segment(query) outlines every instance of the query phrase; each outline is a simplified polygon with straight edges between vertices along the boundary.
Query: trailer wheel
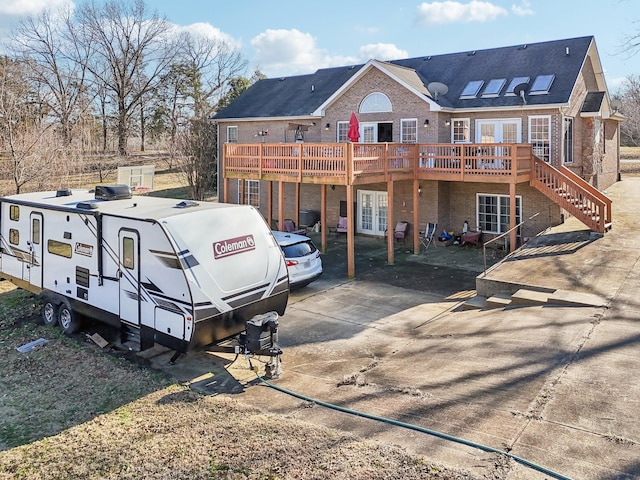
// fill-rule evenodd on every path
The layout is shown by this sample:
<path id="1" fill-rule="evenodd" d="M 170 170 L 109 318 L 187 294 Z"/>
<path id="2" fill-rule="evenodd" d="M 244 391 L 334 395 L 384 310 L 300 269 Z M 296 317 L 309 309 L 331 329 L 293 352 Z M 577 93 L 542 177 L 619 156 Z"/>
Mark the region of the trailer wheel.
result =
<path id="1" fill-rule="evenodd" d="M 63 332 L 67 334 L 72 334 L 77 332 L 80 328 L 80 323 L 79 319 L 75 316 L 73 311 L 69 305 L 64 301 L 60 306 L 58 312 L 58 320 L 60 325 Z"/>
<path id="2" fill-rule="evenodd" d="M 58 309 L 57 305 L 50 300 L 45 300 L 44 304 L 43 304 L 41 312 L 44 325 L 51 327 L 58 325 Z"/>

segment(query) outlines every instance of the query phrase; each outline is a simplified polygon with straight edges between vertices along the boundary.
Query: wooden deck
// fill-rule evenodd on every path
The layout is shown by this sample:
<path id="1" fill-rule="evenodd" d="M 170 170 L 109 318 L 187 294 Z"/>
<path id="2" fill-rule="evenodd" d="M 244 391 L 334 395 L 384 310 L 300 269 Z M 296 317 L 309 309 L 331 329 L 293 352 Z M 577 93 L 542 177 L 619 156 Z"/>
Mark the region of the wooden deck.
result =
<path id="1" fill-rule="evenodd" d="M 514 183 L 528 182 L 532 176 L 533 152 L 530 144 L 444 144 L 348 143 L 244 144 L 226 143 L 223 148 L 223 177 L 261 180 L 338 185 L 357 185 L 402 180 L 438 180 L 468 182 Z"/>

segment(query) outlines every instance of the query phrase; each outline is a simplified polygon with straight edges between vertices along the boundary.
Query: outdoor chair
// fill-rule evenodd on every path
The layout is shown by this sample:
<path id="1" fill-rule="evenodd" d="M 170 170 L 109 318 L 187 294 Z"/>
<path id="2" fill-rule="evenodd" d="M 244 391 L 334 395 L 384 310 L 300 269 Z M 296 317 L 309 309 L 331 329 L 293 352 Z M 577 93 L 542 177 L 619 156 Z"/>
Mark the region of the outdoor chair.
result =
<path id="1" fill-rule="evenodd" d="M 347 233 L 348 229 L 348 226 L 347 217 L 342 217 L 342 215 L 339 219 L 338 224 L 335 231 L 337 235 L 338 234 L 343 233 Z"/>
<path id="2" fill-rule="evenodd" d="M 422 245 L 424 246 L 426 251 L 433 240 L 433 238 L 437 228 L 437 223 L 433 223 L 429 222 L 427 225 L 423 235 L 420 240 Z"/>
<path id="3" fill-rule="evenodd" d="M 284 231 L 288 233 L 301 234 L 306 234 L 306 229 L 297 229 L 295 223 L 292 219 L 285 219 L 284 222 Z"/>
<path id="4" fill-rule="evenodd" d="M 409 231 L 409 223 L 405 221 L 399 221 L 396 225 L 393 235 L 395 240 L 402 240 L 405 244 Z M 385 236 L 387 235 L 387 231 L 385 231 Z"/>

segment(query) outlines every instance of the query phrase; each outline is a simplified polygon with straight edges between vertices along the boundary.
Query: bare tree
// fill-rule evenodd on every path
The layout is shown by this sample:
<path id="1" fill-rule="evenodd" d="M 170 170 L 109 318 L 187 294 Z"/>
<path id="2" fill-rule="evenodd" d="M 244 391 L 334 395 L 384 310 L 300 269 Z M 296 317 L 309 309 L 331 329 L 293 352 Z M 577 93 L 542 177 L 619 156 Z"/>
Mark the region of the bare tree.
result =
<path id="1" fill-rule="evenodd" d="M 22 60 L 32 81 L 38 84 L 41 98 L 49 110 L 49 115 L 59 121 L 59 130 L 63 146 L 69 146 L 71 142 L 71 133 L 73 124 L 82 114 L 82 107 L 87 105 L 81 98 L 84 93 L 87 51 L 81 49 L 79 44 L 75 41 L 71 25 L 72 17 L 69 9 L 60 8 L 54 12 L 48 9 L 36 16 L 29 15 L 22 18 L 12 35 L 12 44 L 16 52 L 16 58 Z"/>
<path id="2" fill-rule="evenodd" d="M 19 193 L 25 184 L 36 181 L 40 182 L 51 175 L 51 159 L 55 156 L 52 124 L 47 122 L 48 112 L 42 105 L 28 80 L 24 63 L 13 60 L 3 56 L 0 60 L 0 143 L 7 149 L 9 160 L 9 168 L 15 188 L 15 192 Z"/>
<path id="3" fill-rule="evenodd" d="M 616 96 L 622 103 L 622 112 L 626 118 L 621 124 L 621 142 L 626 145 L 633 146 L 640 146 L 640 76 L 634 75 L 627 77 L 623 86 Z"/>
<path id="4" fill-rule="evenodd" d="M 173 102 L 166 107 L 166 112 L 171 114 L 170 123 L 179 138 L 178 146 L 179 156 L 178 167 L 184 176 L 192 198 L 203 199 L 208 191 L 213 190 L 217 171 L 216 153 L 217 149 L 217 138 L 214 124 L 210 119 L 230 79 L 237 77 L 246 67 L 246 63 L 240 54 L 224 41 L 199 36 L 185 35 L 180 43 L 182 47 L 179 65 L 174 65 L 172 82 L 174 95 L 169 97 Z M 182 120 L 186 114 L 189 118 L 188 122 Z"/>
<path id="5" fill-rule="evenodd" d="M 162 73 L 173 60 L 174 55 L 173 44 L 170 35 L 170 24 L 155 13 L 151 14 L 142 0 L 127 2 L 120 0 L 112 0 L 98 6 L 93 0 L 80 6 L 77 11 L 78 25 L 83 37 L 83 44 L 91 51 L 91 60 L 88 64 L 89 69 L 95 78 L 96 84 L 106 87 L 115 102 L 117 113 L 116 124 L 118 140 L 118 150 L 121 155 L 126 155 L 128 134 L 128 122 L 140 104 L 141 97 L 154 88 Z M 137 82 L 142 76 L 145 81 Z"/>

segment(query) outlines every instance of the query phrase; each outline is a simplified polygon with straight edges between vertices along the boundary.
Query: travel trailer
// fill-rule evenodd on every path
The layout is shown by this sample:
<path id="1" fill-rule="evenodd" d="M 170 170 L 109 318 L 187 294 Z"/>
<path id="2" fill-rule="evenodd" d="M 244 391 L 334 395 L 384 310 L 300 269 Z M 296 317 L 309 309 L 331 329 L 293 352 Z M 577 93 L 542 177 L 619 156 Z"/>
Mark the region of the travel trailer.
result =
<path id="1" fill-rule="evenodd" d="M 131 342 L 141 351 L 157 343 L 175 350 L 177 356 L 193 348 L 210 345 L 250 330 L 259 336 L 273 336 L 278 315 L 283 315 L 288 301 L 289 281 L 282 253 L 268 226 L 259 212 L 251 206 L 189 201 L 133 195 L 128 185 L 96 186 L 92 191 L 68 190 L 20 194 L 0 198 L 0 276 L 43 298 L 42 316 L 46 325 L 59 325 L 66 334 L 76 332 L 84 315 L 120 328 L 122 343 Z M 270 348 L 269 342 L 252 341 L 259 349 Z"/>

